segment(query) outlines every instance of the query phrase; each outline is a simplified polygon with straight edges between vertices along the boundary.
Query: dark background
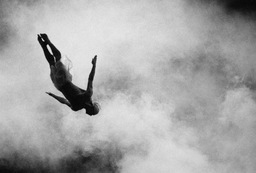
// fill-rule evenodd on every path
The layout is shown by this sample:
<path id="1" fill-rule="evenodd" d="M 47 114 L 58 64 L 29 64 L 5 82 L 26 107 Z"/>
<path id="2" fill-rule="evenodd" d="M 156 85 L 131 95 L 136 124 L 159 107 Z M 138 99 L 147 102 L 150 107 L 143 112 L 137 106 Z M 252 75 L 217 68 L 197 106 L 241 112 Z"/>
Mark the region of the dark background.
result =
<path id="1" fill-rule="evenodd" d="M 255 17 L 256 13 L 256 1 L 254 0 L 202 0 L 205 1 L 207 3 L 212 3 L 216 2 L 223 6 L 226 10 L 229 13 L 233 13 L 237 12 L 242 14 L 244 15 L 251 16 Z"/>

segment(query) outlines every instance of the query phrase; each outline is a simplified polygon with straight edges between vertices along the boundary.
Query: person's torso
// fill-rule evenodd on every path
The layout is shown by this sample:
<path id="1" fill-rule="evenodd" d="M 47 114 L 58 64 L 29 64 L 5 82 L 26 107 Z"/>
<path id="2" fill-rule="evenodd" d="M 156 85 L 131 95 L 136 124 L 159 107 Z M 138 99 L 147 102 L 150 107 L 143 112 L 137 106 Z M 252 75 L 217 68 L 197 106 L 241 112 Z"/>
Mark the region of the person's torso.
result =
<path id="1" fill-rule="evenodd" d="M 79 110 L 84 108 L 85 107 L 85 103 L 87 105 L 92 105 L 92 102 L 91 97 L 86 90 L 84 90 L 78 87 L 71 82 L 67 82 L 66 84 L 62 86 L 60 90 L 68 101 L 69 101 L 71 105 L 73 110 Z"/>

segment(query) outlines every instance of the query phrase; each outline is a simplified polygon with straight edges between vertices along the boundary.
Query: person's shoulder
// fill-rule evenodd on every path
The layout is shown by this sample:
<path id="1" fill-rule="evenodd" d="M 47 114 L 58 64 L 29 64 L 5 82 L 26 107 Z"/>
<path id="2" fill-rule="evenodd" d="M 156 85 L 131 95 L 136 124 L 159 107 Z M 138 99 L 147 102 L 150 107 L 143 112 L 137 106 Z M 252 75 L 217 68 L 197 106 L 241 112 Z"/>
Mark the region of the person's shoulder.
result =
<path id="1" fill-rule="evenodd" d="M 74 111 L 78 111 L 82 109 L 75 106 L 71 106 L 70 108 Z"/>
<path id="2" fill-rule="evenodd" d="M 83 93 L 87 91 L 83 89 L 79 87 L 78 86 L 79 90 Z"/>
<path id="3" fill-rule="evenodd" d="M 83 94 L 88 97 L 91 97 L 93 93 L 92 91 L 88 90 L 84 90 Z"/>

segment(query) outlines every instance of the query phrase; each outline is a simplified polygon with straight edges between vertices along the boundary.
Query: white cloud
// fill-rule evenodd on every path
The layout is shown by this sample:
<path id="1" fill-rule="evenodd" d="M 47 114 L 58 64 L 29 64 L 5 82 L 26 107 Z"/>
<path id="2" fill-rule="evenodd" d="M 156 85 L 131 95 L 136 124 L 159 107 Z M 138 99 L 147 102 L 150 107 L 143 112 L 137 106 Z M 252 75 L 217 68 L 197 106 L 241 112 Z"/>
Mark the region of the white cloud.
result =
<path id="1" fill-rule="evenodd" d="M 11 32 L 5 37 L 9 40 L 1 46 L 0 93 L 1 97 L 0 124 L 0 158 L 7 159 L 14 168 L 16 162 L 27 169 L 33 169 L 38 166 L 32 159 L 37 158 L 45 167 L 57 172 L 74 170 L 98 172 L 119 170 L 124 173 L 137 172 L 199 172 L 246 172 L 251 173 L 255 171 L 255 143 L 255 98 L 253 89 L 254 85 L 255 53 L 254 49 L 255 37 L 253 32 L 254 22 L 240 17 L 228 16 L 220 7 L 203 5 L 199 3 L 190 4 L 185 1 L 145 1 L 53 1 L 49 2 L 35 1 L 15 1 L 2 3 L 6 9 L 4 19 Z M 48 65 L 36 38 L 36 34 L 46 32 L 53 42 L 73 63 L 73 75 L 74 83 L 85 88 L 93 56 L 98 54 L 98 64 L 94 83 L 95 97 L 101 103 L 102 109 L 99 115 L 92 117 L 86 116 L 84 111 L 73 112 L 46 95 L 44 91 L 51 91 L 59 94 L 50 81 Z M 21 162 L 23 158 L 32 164 L 29 168 Z M 21 159 L 14 159 L 17 152 Z"/>

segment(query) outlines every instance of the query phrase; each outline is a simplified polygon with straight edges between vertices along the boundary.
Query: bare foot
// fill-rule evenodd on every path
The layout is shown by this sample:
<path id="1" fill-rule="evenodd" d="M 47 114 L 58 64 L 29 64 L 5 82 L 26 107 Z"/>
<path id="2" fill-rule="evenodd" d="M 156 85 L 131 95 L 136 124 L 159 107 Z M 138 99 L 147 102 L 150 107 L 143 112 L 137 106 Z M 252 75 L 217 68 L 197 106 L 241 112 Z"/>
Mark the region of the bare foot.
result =
<path id="1" fill-rule="evenodd" d="M 47 44 L 45 41 L 44 42 L 38 33 L 37 37 L 38 35 L 38 40 L 41 46 L 46 46 Z"/>
<path id="2" fill-rule="evenodd" d="M 49 38 L 48 38 L 47 34 L 43 33 L 44 34 L 40 34 L 40 35 L 47 44 L 51 43 L 50 42 Z"/>

